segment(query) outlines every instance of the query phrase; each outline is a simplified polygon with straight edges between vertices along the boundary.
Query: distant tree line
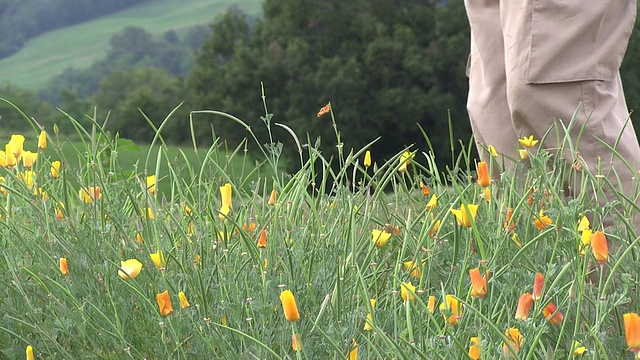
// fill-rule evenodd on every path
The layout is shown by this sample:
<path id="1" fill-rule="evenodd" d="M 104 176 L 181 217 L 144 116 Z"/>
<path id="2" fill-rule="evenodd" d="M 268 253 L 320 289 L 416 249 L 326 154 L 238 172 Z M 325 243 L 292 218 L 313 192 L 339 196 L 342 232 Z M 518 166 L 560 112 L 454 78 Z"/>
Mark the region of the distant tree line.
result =
<path id="1" fill-rule="evenodd" d="M 0 0 L 0 48 L 0 58 L 6 57 L 20 50 L 26 40 L 51 30 L 87 21 L 102 16 L 145 2 L 150 0 L 31 0 L 27 1 L 21 0 Z"/>
<path id="2" fill-rule="evenodd" d="M 12 93 L 23 101 L 31 115 L 59 123 L 60 115 L 46 114 L 52 107 L 40 99 L 45 97 L 79 119 L 96 105 L 101 116 L 110 110 L 109 129 L 136 141 L 148 141 L 153 134 L 140 110 L 157 126 L 177 104 L 185 103 L 174 115 L 163 135 L 168 141 L 179 143 L 189 140 L 189 110 L 214 109 L 231 113 L 247 122 L 261 139 L 267 139 L 261 117 L 265 114 L 260 91 L 262 82 L 266 90 L 268 111 L 274 115 L 273 121 L 285 123 L 294 129 L 303 142 L 321 137 L 325 154 L 335 153 L 335 136 L 329 117 L 316 118 L 315 113 L 328 102 L 332 103 L 346 151 L 359 148 L 381 135 L 373 150 L 378 160 L 387 159 L 408 145 L 428 152 L 427 143 L 418 126 L 426 133 L 441 165 L 452 163 L 451 137 L 460 152 L 459 142 L 469 144 L 471 132 L 465 108 L 468 86 L 465 70 L 469 49 L 469 29 L 463 3 L 422 0 L 353 0 L 348 2 L 335 0 L 265 0 L 262 17 L 254 18 L 233 7 L 214 21 L 206 32 L 194 31 L 192 38 L 167 34 L 162 38 L 154 38 L 139 29 L 131 28 L 113 38 L 108 56 L 86 72 L 70 70 L 56 79 L 40 97 L 6 85 L 0 93 Z M 233 145 L 241 141 L 249 134 L 237 124 L 227 119 L 199 116 L 194 118 L 198 142 L 206 144 L 216 135 Z M 622 71 L 630 110 L 640 106 L 640 71 L 633 63 L 640 54 L 640 32 L 634 31 Z M 290 135 L 280 128 L 273 130 L 276 139 L 292 147 Z M 190 48 L 198 38 L 200 42 L 194 57 Z M 140 50 L 158 47 L 169 50 L 148 52 Z M 0 105 L 0 115 L 11 117 Z M 449 118 L 454 135 L 450 137 Z M 163 58 L 157 55 L 172 54 Z"/>

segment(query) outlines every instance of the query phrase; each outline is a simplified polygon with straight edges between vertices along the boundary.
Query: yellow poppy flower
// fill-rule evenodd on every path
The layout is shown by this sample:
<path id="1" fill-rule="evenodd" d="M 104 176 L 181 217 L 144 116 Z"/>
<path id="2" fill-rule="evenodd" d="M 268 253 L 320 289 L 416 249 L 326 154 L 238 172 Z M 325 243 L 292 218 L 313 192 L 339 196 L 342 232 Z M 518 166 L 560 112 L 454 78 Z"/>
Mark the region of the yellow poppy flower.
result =
<path id="1" fill-rule="evenodd" d="M 414 301 L 415 299 L 415 295 L 414 295 L 416 288 L 417 287 L 413 286 L 411 282 L 406 283 L 402 281 L 401 286 L 401 295 L 404 301 Z"/>
<path id="2" fill-rule="evenodd" d="M 534 139 L 534 137 L 532 134 L 531 136 L 518 139 L 518 141 L 523 147 L 527 148 L 531 148 L 535 146 L 539 141 L 539 140 Z"/>
<path id="3" fill-rule="evenodd" d="M 384 246 L 389 240 L 392 234 L 384 230 L 373 229 L 372 232 L 372 240 L 374 244 L 377 248 L 380 248 Z"/>
<path id="4" fill-rule="evenodd" d="M 146 177 L 146 185 L 147 189 L 150 194 L 155 195 L 156 193 L 156 175 L 151 175 Z"/>
<path id="5" fill-rule="evenodd" d="M 189 308 L 190 307 L 190 303 L 189 303 L 187 298 L 184 292 L 180 291 L 178 295 L 179 297 L 180 304 L 183 309 Z"/>
<path id="6" fill-rule="evenodd" d="M 132 279 L 137 277 L 141 270 L 143 266 L 141 262 L 135 259 L 130 259 L 125 261 L 121 261 L 121 266 L 119 271 L 118 269 L 118 275 L 122 278 L 126 280 L 130 278 Z"/>
<path id="7" fill-rule="evenodd" d="M 162 268 L 166 266 L 166 260 L 162 251 L 158 251 L 158 252 L 149 254 L 150 257 L 154 263 L 158 268 Z"/>
<path id="8" fill-rule="evenodd" d="M 461 209 L 453 209 L 449 210 L 454 214 L 459 225 L 467 227 L 471 227 L 475 218 L 477 213 L 478 205 L 472 204 L 462 204 Z"/>
<path id="9" fill-rule="evenodd" d="M 283 310 L 284 315 L 286 320 L 292 322 L 298 321 L 300 319 L 300 315 L 297 306 L 295 298 L 293 294 L 290 290 L 285 290 L 280 294 L 280 298 Z"/>
<path id="10" fill-rule="evenodd" d="M 50 171 L 51 175 L 54 179 L 58 179 L 60 175 L 60 170 L 61 162 L 56 160 L 51 163 L 51 169 Z"/>
<path id="11" fill-rule="evenodd" d="M 370 167 L 371 165 L 371 153 L 368 149 L 365 153 L 363 164 L 365 167 L 366 168 Z"/>
<path id="12" fill-rule="evenodd" d="M 38 148 L 39 150 L 43 150 L 46 149 L 47 145 L 47 136 L 45 131 L 43 130 L 42 130 L 39 135 L 38 138 Z"/>

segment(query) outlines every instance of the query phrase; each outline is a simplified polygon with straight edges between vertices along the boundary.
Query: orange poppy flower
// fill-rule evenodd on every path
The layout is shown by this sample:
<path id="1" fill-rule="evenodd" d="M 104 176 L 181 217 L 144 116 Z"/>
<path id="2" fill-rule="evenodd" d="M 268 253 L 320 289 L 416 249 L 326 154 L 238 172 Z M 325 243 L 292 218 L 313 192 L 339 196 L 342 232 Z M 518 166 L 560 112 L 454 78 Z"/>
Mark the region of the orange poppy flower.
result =
<path id="1" fill-rule="evenodd" d="M 512 208 L 508 208 L 507 211 L 506 219 L 505 220 L 504 227 L 507 231 L 512 232 L 515 230 L 515 223 L 512 219 L 514 211 Z"/>
<path id="2" fill-rule="evenodd" d="M 59 261 L 59 266 L 60 272 L 64 275 L 69 275 L 69 272 L 67 260 L 66 258 L 60 258 Z"/>
<path id="3" fill-rule="evenodd" d="M 482 187 L 486 187 L 490 185 L 491 184 L 491 180 L 489 175 L 488 166 L 486 162 L 482 161 L 477 163 L 477 184 L 481 186 Z"/>
<path id="4" fill-rule="evenodd" d="M 535 276 L 534 281 L 532 299 L 535 301 L 539 300 L 541 297 L 544 286 L 544 275 L 541 273 L 537 273 Z"/>
<path id="5" fill-rule="evenodd" d="M 265 229 L 262 229 L 260 233 L 257 246 L 259 248 L 266 248 L 267 244 L 267 234 Z"/>
<path id="6" fill-rule="evenodd" d="M 482 276 L 478 268 L 474 268 L 469 270 L 469 274 L 471 281 L 471 296 L 477 298 L 483 298 L 487 293 L 487 282 L 490 272 L 491 271 L 487 270 L 485 276 Z"/>
<path id="7" fill-rule="evenodd" d="M 156 295 L 157 305 L 158 303 L 160 314 L 163 316 L 167 316 L 172 314 L 173 310 L 168 290 L 165 291 Z"/>
<path id="8" fill-rule="evenodd" d="M 444 302 L 440 304 L 439 308 L 445 319 L 449 324 L 454 325 L 458 323 L 458 319 L 462 317 L 462 307 L 458 300 L 452 295 L 446 295 Z"/>
<path id="9" fill-rule="evenodd" d="M 530 293 L 526 292 L 520 296 L 518 301 L 518 305 L 516 310 L 515 319 L 520 320 L 527 320 L 528 316 L 533 303 L 532 296 Z"/>
<path id="10" fill-rule="evenodd" d="M 562 313 L 558 310 L 557 309 L 556 305 L 550 302 L 542 309 L 542 313 L 543 315 L 550 323 L 555 324 L 559 324 L 563 321 L 564 317 Z"/>
<path id="11" fill-rule="evenodd" d="M 505 331 L 505 336 L 508 340 L 510 344 L 517 354 L 519 352 L 524 342 L 524 338 L 520 332 L 517 328 L 510 328 Z M 505 343 L 503 343 L 503 350 L 505 354 L 510 354 L 512 358 L 515 355 L 510 350 L 509 346 Z"/>
<path id="12" fill-rule="evenodd" d="M 534 221 L 536 228 L 540 230 L 543 230 L 553 224 L 553 223 L 552 219 L 548 216 L 544 214 L 544 210 L 540 210 L 539 214 Z"/>
<path id="13" fill-rule="evenodd" d="M 636 313 L 627 313 L 623 315 L 626 340 L 629 350 L 635 353 L 640 353 L 640 316 Z"/>
<path id="14" fill-rule="evenodd" d="M 608 259 L 608 246 L 606 237 L 604 233 L 600 231 L 597 231 L 591 235 L 590 242 L 593 254 L 599 264 L 605 264 Z"/>

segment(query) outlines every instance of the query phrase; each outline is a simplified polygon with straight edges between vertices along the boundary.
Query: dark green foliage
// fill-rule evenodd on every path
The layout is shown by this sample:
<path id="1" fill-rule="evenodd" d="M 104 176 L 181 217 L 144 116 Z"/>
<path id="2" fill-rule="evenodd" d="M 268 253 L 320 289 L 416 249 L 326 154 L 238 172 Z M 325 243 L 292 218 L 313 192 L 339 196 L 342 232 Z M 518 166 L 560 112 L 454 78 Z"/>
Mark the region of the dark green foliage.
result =
<path id="1" fill-rule="evenodd" d="M 462 3 L 439 6 L 422 1 L 350 1 L 268 1 L 264 2 L 264 17 L 252 28 L 246 15 L 232 8 L 212 25 L 213 34 L 198 53 L 198 64 L 189 78 L 188 85 L 195 93 L 196 107 L 223 110 L 239 116 L 257 130 L 261 127 L 259 117 L 265 113 L 259 97 L 261 81 L 265 85 L 270 113 L 275 114 L 274 121 L 287 123 L 303 138 L 308 131 L 312 138 L 322 136 L 326 151 L 333 152 L 335 138 L 329 117 L 317 119 L 315 115 L 319 108 L 331 100 L 339 127 L 346 137 L 345 149 L 359 148 L 380 135 L 382 139 L 372 148 L 377 158 L 388 158 L 404 147 L 416 144 L 424 151 L 428 150 L 416 124 L 420 124 L 439 147 L 448 146 L 447 113 L 450 109 L 456 130 L 456 137 L 467 141 L 471 134 L 465 110 L 467 83 L 464 73 L 468 51 L 468 26 Z M 236 142 L 246 135 L 237 125 L 213 119 L 216 134 Z M 436 149 L 442 162 L 448 162 L 447 152 Z M 208 138 L 208 126 L 201 126 L 201 137 Z M 287 141 L 288 135 L 280 131 L 281 141 Z"/>
<path id="2" fill-rule="evenodd" d="M 183 86 L 180 80 L 163 70 L 154 68 L 134 68 L 123 70 L 117 70 L 103 80 L 100 85 L 100 89 L 96 96 L 97 106 L 103 111 L 110 111 L 107 129 L 119 132 L 121 137 L 148 142 L 152 140 L 155 134 L 140 110 L 158 127 L 169 113 L 185 99 Z M 183 108 L 177 111 L 165 129 L 163 133 L 168 140 L 175 142 L 183 142 L 187 139 L 188 131 L 188 117 L 187 110 Z"/>

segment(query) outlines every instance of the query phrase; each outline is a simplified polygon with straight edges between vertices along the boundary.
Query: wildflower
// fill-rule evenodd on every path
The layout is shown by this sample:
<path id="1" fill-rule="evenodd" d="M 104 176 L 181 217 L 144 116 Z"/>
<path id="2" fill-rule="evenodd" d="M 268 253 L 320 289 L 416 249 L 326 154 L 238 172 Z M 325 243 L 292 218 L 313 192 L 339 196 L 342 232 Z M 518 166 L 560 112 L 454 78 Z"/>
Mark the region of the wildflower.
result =
<path id="1" fill-rule="evenodd" d="M 523 344 L 524 340 L 523 336 L 517 328 L 510 328 L 505 331 L 505 336 L 509 342 L 508 346 L 507 343 L 503 343 L 503 350 L 505 354 L 509 354 L 513 357 L 514 354 L 510 352 L 510 351 L 509 344 L 513 349 L 517 354 L 519 352 Z"/>
<path id="2" fill-rule="evenodd" d="M 294 352 L 303 350 L 302 349 L 302 345 L 301 338 L 300 334 L 296 333 L 291 336 L 292 344 L 292 348 Z"/>
<path id="3" fill-rule="evenodd" d="M 428 186 L 426 185 L 421 181 L 420 181 L 419 185 L 421 189 L 423 197 L 424 196 L 426 196 L 430 194 L 430 190 Z"/>
<path id="4" fill-rule="evenodd" d="M 477 163 L 476 168 L 477 166 L 477 184 L 482 187 L 486 187 L 490 185 L 491 184 L 491 180 L 489 176 L 488 166 L 486 162 L 482 161 Z"/>
<path id="5" fill-rule="evenodd" d="M 182 208 L 184 216 L 189 217 L 193 216 L 193 211 L 189 205 L 185 202 L 184 201 Z"/>
<path id="6" fill-rule="evenodd" d="M 506 219 L 504 224 L 504 228 L 509 232 L 513 232 L 515 229 L 515 224 L 513 220 L 512 221 L 513 214 L 514 212 L 512 208 L 508 208 L 507 211 Z"/>
<path id="7" fill-rule="evenodd" d="M 433 314 L 435 311 L 435 296 L 431 295 L 430 297 L 429 295 L 427 306 L 428 311 Z"/>
<path id="8" fill-rule="evenodd" d="M 608 259 L 608 246 L 606 237 L 604 233 L 600 231 L 596 231 L 590 238 L 590 243 L 592 250 L 594 256 L 599 264 L 605 264 Z"/>
<path id="9" fill-rule="evenodd" d="M 630 351 L 636 353 L 640 353 L 640 316 L 636 313 L 625 313 L 623 317 L 625 332 L 626 341 Z"/>
<path id="10" fill-rule="evenodd" d="M 265 229 L 264 229 L 260 231 L 260 233 L 257 245 L 258 248 L 266 248 L 267 244 L 267 234 Z"/>
<path id="11" fill-rule="evenodd" d="M 483 191 L 481 195 L 483 196 L 485 200 L 489 203 L 491 202 L 491 188 L 489 187 L 487 187 L 482 190 Z"/>
<path id="12" fill-rule="evenodd" d="M 34 182 L 35 172 L 30 170 L 27 170 L 19 174 L 19 176 L 21 179 L 29 189 L 33 188 Z"/>
<path id="13" fill-rule="evenodd" d="M 187 229 L 187 233 L 189 236 L 193 236 L 195 233 L 195 225 L 193 221 L 189 221 L 188 224 Z"/>
<path id="14" fill-rule="evenodd" d="M 540 140 L 535 140 L 533 135 L 531 135 L 531 136 L 518 139 L 519 143 L 524 147 L 527 148 L 531 148 L 536 145 L 539 141 Z"/>
<path id="15" fill-rule="evenodd" d="M 555 324 L 559 324 L 563 321 L 564 317 L 562 313 L 558 310 L 557 309 L 556 305 L 550 302 L 549 302 L 541 311 L 543 315 L 550 323 Z"/>
<path id="16" fill-rule="evenodd" d="M 2 195 L 7 195 L 8 193 L 8 191 L 4 185 L 6 184 L 6 180 L 5 177 L 0 176 L 0 193 L 4 194 Z"/>
<path id="17" fill-rule="evenodd" d="M 536 273 L 534 280 L 532 299 L 535 301 L 539 300 L 541 297 L 544 286 L 544 281 L 545 279 L 543 274 L 541 273 Z"/>
<path id="18" fill-rule="evenodd" d="M 412 261 L 407 261 L 403 262 L 404 267 L 406 268 L 409 273 L 409 276 L 416 279 L 419 279 L 421 275 L 421 272 L 419 264 L 417 261 L 411 260 Z"/>
<path id="19" fill-rule="evenodd" d="M 59 266 L 60 272 L 64 275 L 69 275 L 69 272 L 67 260 L 66 258 L 61 257 L 59 260 Z"/>
<path id="20" fill-rule="evenodd" d="M 27 169 L 31 169 L 34 164 L 37 160 L 38 154 L 37 152 L 25 151 L 24 151 L 22 155 L 22 157 L 23 167 Z"/>
<path id="21" fill-rule="evenodd" d="M 429 234 L 430 237 L 434 237 L 438 231 L 440 227 L 441 223 L 441 220 L 434 221 L 434 216 L 432 212 L 431 214 L 431 219 L 433 224 L 431 230 Z"/>
<path id="22" fill-rule="evenodd" d="M 581 233 L 586 230 L 589 230 L 590 228 L 590 224 L 589 220 L 586 216 L 582 216 L 578 223 L 577 231 L 580 233 Z"/>
<path id="23" fill-rule="evenodd" d="M 51 175 L 54 179 L 58 179 L 60 175 L 60 170 L 61 162 L 56 160 L 51 163 L 51 169 L 50 171 Z"/>
<path id="24" fill-rule="evenodd" d="M 91 203 L 91 202 L 101 198 L 102 196 L 101 192 L 101 188 L 98 186 L 92 186 L 88 188 L 83 188 L 79 190 L 79 198 L 84 201 L 85 204 Z"/>
<path id="25" fill-rule="evenodd" d="M 13 150 L 12 145 L 13 144 L 9 143 L 5 145 L 5 166 L 8 167 L 12 167 L 16 165 L 17 161 L 16 157 Z"/>
<path id="26" fill-rule="evenodd" d="M 477 213 L 478 205 L 470 204 L 462 204 L 461 209 L 451 209 L 450 211 L 454 214 L 459 225 L 467 227 L 471 227 L 473 222 L 475 219 Z"/>
<path id="27" fill-rule="evenodd" d="M 483 298 L 487 293 L 487 282 L 490 272 L 491 271 L 487 270 L 485 276 L 482 276 L 478 268 L 474 268 L 469 270 L 469 274 L 471 281 L 471 296 L 477 298 Z"/>
<path id="28" fill-rule="evenodd" d="M 582 355 L 585 351 L 586 353 L 586 347 L 582 346 L 581 345 L 578 341 L 574 341 L 574 349 L 573 354 L 576 355 Z"/>
<path id="29" fill-rule="evenodd" d="M 26 360 L 34 360 L 33 346 L 29 345 L 26 348 Z"/>
<path id="30" fill-rule="evenodd" d="M 151 207 L 147 207 L 146 216 L 149 220 L 155 220 L 155 215 L 153 209 Z"/>
<path id="31" fill-rule="evenodd" d="M 405 151 L 400 157 L 399 162 L 400 166 L 397 170 L 402 173 L 406 172 L 407 168 L 407 167 L 411 162 L 411 160 L 415 157 L 415 153 L 412 153 L 408 151 Z"/>
<path id="32" fill-rule="evenodd" d="M 532 295 L 527 292 L 521 295 L 518 301 L 515 317 L 516 320 L 527 320 L 528 316 L 533 303 Z"/>
<path id="33" fill-rule="evenodd" d="M 146 177 L 146 186 L 147 190 L 150 194 L 155 195 L 156 193 L 156 175 L 151 175 Z"/>
<path id="34" fill-rule="evenodd" d="M 391 233 L 384 230 L 373 229 L 372 232 L 372 240 L 374 244 L 377 248 L 380 248 L 384 246 L 389 240 L 392 234 Z"/>
<path id="35" fill-rule="evenodd" d="M 138 276 L 142 268 L 142 263 L 135 259 L 130 259 L 125 261 L 121 261 L 121 266 L 118 274 L 121 278 L 126 280 L 130 278 L 132 279 Z"/>
<path id="36" fill-rule="evenodd" d="M 368 149 L 365 153 L 364 159 L 363 161 L 363 165 L 368 169 L 371 165 L 372 160 L 371 159 L 371 153 Z"/>
<path id="37" fill-rule="evenodd" d="M 280 298 L 283 310 L 284 315 L 286 320 L 292 322 L 298 321 L 300 319 L 300 315 L 297 306 L 295 298 L 293 294 L 290 290 L 285 290 L 280 294 Z"/>
<path id="38" fill-rule="evenodd" d="M 178 295 L 179 297 L 179 301 L 182 309 L 185 309 L 190 307 L 190 303 L 189 303 L 187 298 L 184 292 L 180 291 Z"/>
<path id="39" fill-rule="evenodd" d="M 491 144 L 488 148 L 488 152 L 495 158 L 497 158 L 498 154 L 494 146 L 492 145 Z"/>
<path id="40" fill-rule="evenodd" d="M 34 187 L 33 192 L 34 195 L 39 196 L 40 196 L 43 201 L 45 201 L 48 199 L 48 195 L 46 191 L 41 187 Z"/>
<path id="41" fill-rule="evenodd" d="M 581 257 L 585 256 L 586 250 L 590 245 L 591 239 L 591 237 L 593 233 L 591 229 L 587 229 L 583 231 L 582 230 L 581 238 L 581 242 L 579 246 L 580 254 Z"/>
<path id="42" fill-rule="evenodd" d="M 150 253 L 149 255 L 151 259 L 158 268 L 162 268 L 166 266 L 166 260 L 162 251 L 160 249 L 158 252 L 154 253 Z"/>
<path id="43" fill-rule="evenodd" d="M 226 220 L 226 215 L 228 215 L 232 207 L 232 187 L 230 183 L 226 183 L 225 185 L 220 187 L 221 201 L 221 207 L 219 212 L 219 216 L 221 220 Z"/>
<path id="44" fill-rule="evenodd" d="M 245 222 L 242 227 L 243 229 L 251 234 L 254 232 L 257 226 L 258 225 L 254 222 L 251 222 L 248 226 Z"/>
<path id="45" fill-rule="evenodd" d="M 373 329 L 372 324 L 372 314 L 368 312 L 364 327 L 364 331 L 370 331 Z M 375 308 L 376 303 L 376 299 L 370 299 L 370 304 L 372 309 Z"/>
<path id="46" fill-rule="evenodd" d="M 349 360 L 357 360 L 358 356 L 358 345 L 354 338 L 353 340 L 352 338 L 352 349 L 349 353 Z"/>
<path id="47" fill-rule="evenodd" d="M 318 111 L 317 116 L 318 118 L 323 116 L 330 112 L 331 110 L 331 106 L 329 102 L 328 104 L 324 106 Z"/>
<path id="48" fill-rule="evenodd" d="M 65 218 L 63 211 L 65 208 L 64 202 L 59 202 L 56 207 L 56 218 L 57 220 L 61 220 Z"/>
<path id="49" fill-rule="evenodd" d="M 544 210 L 541 209 L 538 216 L 534 221 L 536 228 L 540 230 L 544 230 L 545 229 L 549 226 L 553 224 L 553 222 L 550 217 L 544 214 Z"/>
<path id="50" fill-rule="evenodd" d="M 470 340 L 470 344 L 468 354 L 469 358 L 476 360 L 480 359 L 481 352 L 480 347 L 480 341 L 478 337 L 471 337 Z"/>
<path id="51" fill-rule="evenodd" d="M 528 159 L 529 157 L 529 152 L 525 149 L 519 149 L 518 152 L 520 157 L 523 161 Z"/>
<path id="52" fill-rule="evenodd" d="M 439 305 L 439 310 L 443 315 L 445 319 L 449 324 L 453 325 L 457 324 L 459 318 L 462 317 L 462 312 L 461 305 L 458 300 L 452 295 L 445 295 L 445 301 Z"/>
<path id="53" fill-rule="evenodd" d="M 156 295 L 157 305 L 158 303 L 160 314 L 163 316 L 168 316 L 172 314 L 173 310 L 168 290 L 165 291 Z"/>
<path id="54" fill-rule="evenodd" d="M 436 194 L 434 194 L 430 199 L 427 204 L 426 207 L 427 210 L 430 210 L 437 207 L 438 198 Z"/>
<path id="55" fill-rule="evenodd" d="M 20 160 L 22 155 L 24 146 L 25 138 L 23 135 L 11 135 L 11 139 L 7 145 L 10 145 L 12 152 L 15 157 L 16 161 Z"/>
<path id="56" fill-rule="evenodd" d="M 268 201 L 268 205 L 271 206 L 275 205 L 276 201 L 276 196 L 277 198 L 278 193 L 274 188 L 271 193 Z"/>
<path id="57" fill-rule="evenodd" d="M 411 284 L 413 283 L 409 282 L 409 283 L 402 282 L 401 285 L 401 295 L 404 301 L 414 301 L 415 299 L 415 295 L 414 295 L 416 287 Z"/>
<path id="58" fill-rule="evenodd" d="M 47 145 L 47 136 L 45 131 L 43 130 L 42 130 L 39 135 L 38 138 L 38 148 L 39 150 L 43 150 L 46 149 Z"/>

